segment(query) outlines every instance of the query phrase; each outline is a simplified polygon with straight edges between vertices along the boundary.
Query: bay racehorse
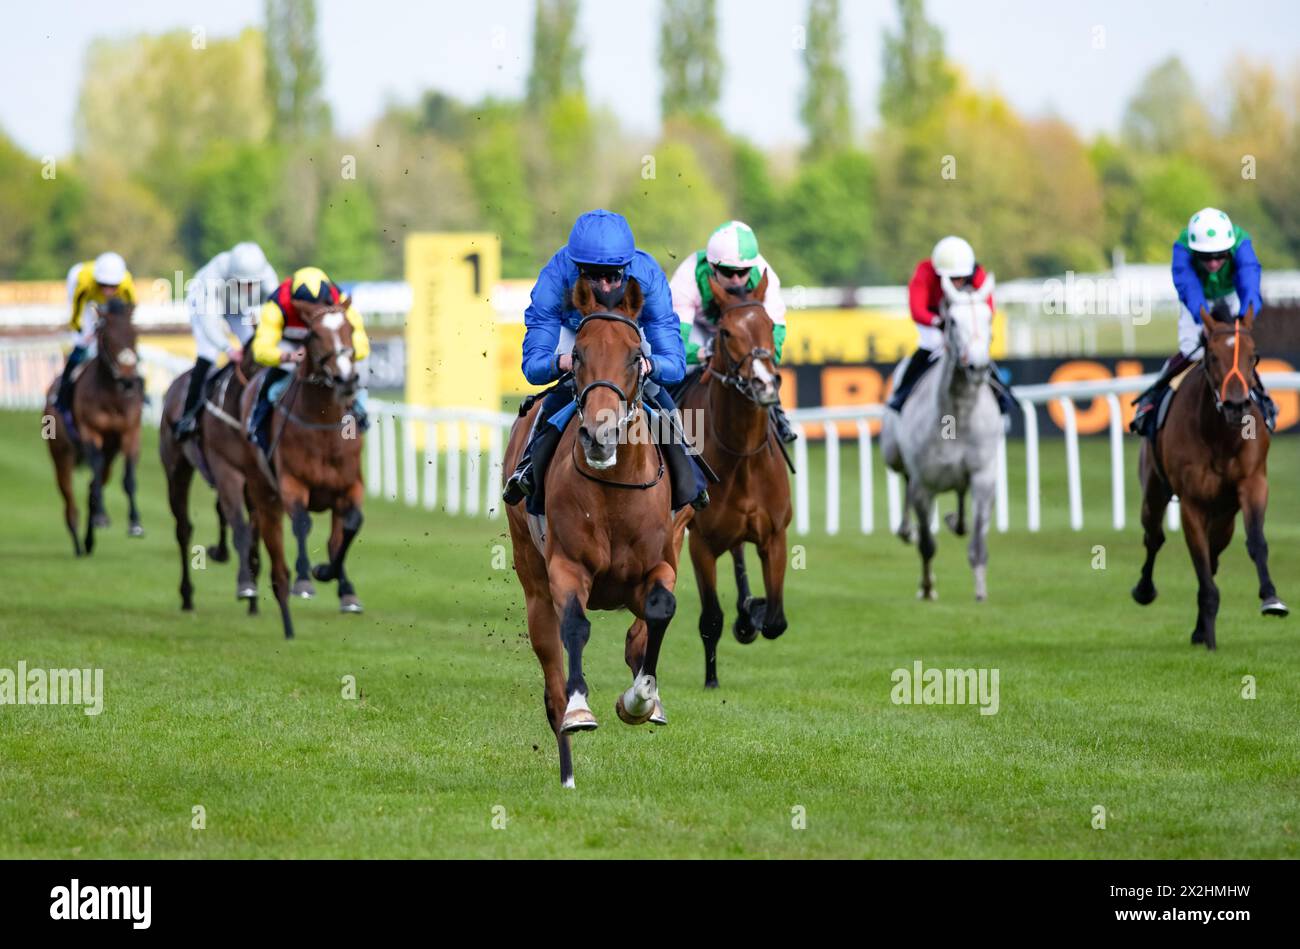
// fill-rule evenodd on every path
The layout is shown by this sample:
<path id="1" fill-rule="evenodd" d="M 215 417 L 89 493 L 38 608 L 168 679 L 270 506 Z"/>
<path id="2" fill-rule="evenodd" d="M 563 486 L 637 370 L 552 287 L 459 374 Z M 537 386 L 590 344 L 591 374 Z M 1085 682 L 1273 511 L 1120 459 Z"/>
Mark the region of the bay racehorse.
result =
<path id="1" fill-rule="evenodd" d="M 249 614 L 257 613 L 256 585 L 260 560 L 255 522 L 245 512 L 249 510 L 246 469 L 249 447 L 239 420 L 242 391 L 256 370 L 250 347 L 244 351 L 242 364 L 230 364 L 215 373 L 205 389 L 195 437 L 179 443 L 173 433 L 174 422 L 182 415 L 191 370 L 176 378 L 165 395 L 160 436 L 160 456 L 168 484 L 168 499 L 175 523 L 181 563 L 181 597 L 183 610 L 193 610 L 193 587 L 190 576 L 192 525 L 189 518 L 189 490 L 196 469 L 217 493 L 218 543 L 205 549 L 207 558 L 221 563 L 229 559 L 225 528 L 229 525 L 239 565 L 236 581 L 236 598 L 247 600 Z"/>
<path id="2" fill-rule="evenodd" d="M 899 412 L 887 411 L 881 431 L 881 450 L 886 466 L 905 477 L 906 499 L 898 535 L 908 543 L 914 536 L 909 517 L 914 513 L 922 570 L 918 599 L 937 599 L 932 567 L 936 544 L 931 528 L 931 515 L 936 494 L 955 490 L 959 510 L 945 521 L 958 536 L 966 533 L 966 494 L 970 492 L 973 516 L 967 557 L 973 572 L 976 600 L 983 601 L 987 595 L 987 538 L 996 490 L 996 451 L 1004 427 L 996 398 L 990 386 L 993 276 L 989 275 L 981 287 L 959 290 L 944 276 L 943 347 L 936 365 L 921 378 Z"/>
<path id="3" fill-rule="evenodd" d="M 1158 595 L 1153 580 L 1154 560 L 1165 539 L 1162 523 L 1171 496 L 1178 496 L 1183 531 L 1198 581 L 1197 618 L 1190 642 L 1216 649 L 1216 620 L 1221 597 L 1214 581 L 1221 553 L 1230 542 L 1238 510 L 1243 516 L 1248 553 L 1257 570 L 1262 615 L 1285 617 L 1290 610 L 1279 598 L 1269 573 L 1264 523 L 1268 495 L 1267 462 L 1271 435 L 1250 395 L 1257 360 L 1252 332 L 1255 318 L 1253 307 L 1236 320 L 1223 305 L 1214 316 L 1202 310 L 1204 359 L 1190 370 L 1170 399 L 1165 422 L 1152 441 L 1144 440 L 1139 456 L 1139 473 L 1143 494 L 1141 516 L 1146 554 L 1139 581 L 1131 593 L 1138 604 L 1149 605 Z"/>
<path id="4" fill-rule="evenodd" d="M 134 306 L 114 297 L 105 305 L 96 307 L 96 355 L 82 364 L 73 383 L 70 407 L 75 431 L 70 431 L 65 418 L 53 407 L 59 384 L 57 379 L 48 392 L 43 428 L 64 502 L 65 524 L 73 539 L 76 556 L 93 553 L 96 529 L 110 525 L 103 501 L 103 489 L 110 477 L 113 461 L 120 452 L 124 458 L 123 487 L 128 499 L 128 537 L 143 537 L 136 497 L 136 481 L 143 402 L 143 379 L 138 373 L 137 334 L 132 322 Z M 83 545 L 78 530 L 79 515 L 74 496 L 73 474 L 79 461 L 86 461 L 92 473 L 88 501 L 88 516 Z"/>
<path id="5" fill-rule="evenodd" d="M 257 527 L 268 553 L 273 591 L 279 605 L 285 638 L 293 638 L 293 626 L 287 603 L 290 593 L 283 541 L 283 517 L 287 511 L 299 546 L 299 560 L 305 559 L 311 512 L 331 511 L 332 525 L 328 546 L 329 560 L 312 568 L 311 575 L 321 582 L 337 580 L 340 612 L 359 613 L 363 609 L 345 569 L 346 555 L 362 524 L 363 483 L 361 469 L 363 438 L 351 409 L 360 381 L 353 356 L 352 327 L 345 315 L 351 299 L 343 297 L 336 303 L 294 303 L 307 328 L 303 356 L 291 377 L 287 391 L 273 408 L 269 422 L 272 435 L 269 460 L 256 445 L 247 444 L 244 472 Z M 242 394 L 241 423 L 245 430 L 267 373 L 261 373 Z"/>
<path id="6" fill-rule="evenodd" d="M 626 293 L 614 311 L 601 311 L 586 280 L 577 281 L 572 302 L 583 316 L 574 340 L 573 370 L 577 396 L 576 424 L 566 426 L 545 479 L 545 520 L 532 523 L 523 503 L 507 506 L 517 576 L 524 590 L 530 641 L 544 673 L 544 707 L 557 740 L 561 783 L 574 787 L 570 734 L 598 726 L 590 707 L 581 659 L 591 631 L 586 611 L 628 609 L 636 617 L 626 636 L 625 659 L 632 673 L 632 685 L 617 698 L 616 713 L 627 724 L 665 723 L 657 682 L 657 663 L 663 637 L 675 610 L 676 553 L 670 483 L 662 453 L 649 434 L 643 401 L 642 340 L 636 321 L 644 296 L 636 280 L 628 277 Z M 539 398 L 512 428 L 503 472 L 514 470 L 543 403 Z M 689 518 L 691 509 L 687 506 L 677 518 Z"/>
<path id="7" fill-rule="evenodd" d="M 716 659 L 724 618 L 717 591 L 717 561 L 725 552 L 732 554 L 737 588 L 737 615 L 732 631 L 739 643 L 753 643 L 760 630 L 767 639 L 777 638 L 788 628 L 782 599 L 787 556 L 786 533 L 792 514 L 789 483 L 784 456 L 769 425 L 769 408 L 779 402 L 780 379 L 774 365 L 774 326 L 763 305 L 769 278 L 766 273 L 751 292 L 729 293 L 710 275 L 710 286 L 721 310 L 711 356 L 696 383 L 686 387 L 677 401 L 684 418 L 693 419 L 696 447 L 720 480 L 711 491 L 710 504 L 689 521 L 689 549 L 701 600 L 700 632 L 705 652 L 705 687 L 718 687 Z M 745 543 L 755 544 L 762 566 L 765 598 L 752 598 L 745 566 Z"/>

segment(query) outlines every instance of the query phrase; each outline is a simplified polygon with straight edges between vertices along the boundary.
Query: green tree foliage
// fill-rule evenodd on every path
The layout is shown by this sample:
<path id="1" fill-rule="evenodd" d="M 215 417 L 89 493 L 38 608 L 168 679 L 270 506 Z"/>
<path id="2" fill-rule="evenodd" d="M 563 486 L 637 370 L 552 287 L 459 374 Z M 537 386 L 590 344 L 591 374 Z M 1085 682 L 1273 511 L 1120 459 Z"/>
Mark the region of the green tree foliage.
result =
<path id="1" fill-rule="evenodd" d="M 516 278 L 534 275 L 538 252 L 534 237 L 536 224 L 527 181 L 528 170 L 522 157 L 523 141 L 517 109 L 507 107 L 483 108 L 482 126 L 471 144 L 468 170 L 483 221 L 501 238 L 503 277 Z"/>
<path id="2" fill-rule="evenodd" d="M 257 240 L 277 269 L 288 266 L 279 236 L 277 190 L 282 179 L 281 159 L 276 149 L 261 145 L 219 143 L 192 169 L 190 191 L 181 227 L 182 248 L 188 260 L 199 266 L 216 255 L 242 241 Z"/>
<path id="3" fill-rule="evenodd" d="M 366 186 L 359 181 L 342 179 L 332 188 L 321 211 L 316 262 L 336 281 L 372 280 L 382 267 L 382 247 L 373 239 L 376 228 L 376 210 Z"/>
<path id="4" fill-rule="evenodd" d="M 323 96 L 323 65 L 318 45 L 316 6 L 314 0 L 265 0 L 266 40 L 266 91 L 274 119 L 272 132 L 277 140 L 295 143 L 317 140 L 329 133 L 330 113 Z"/>
<path id="5" fill-rule="evenodd" d="M 1191 75 L 1178 57 L 1171 57 L 1149 72 L 1126 107 L 1122 125 L 1123 137 L 1126 144 L 1135 150 L 1165 155 L 1184 152 L 1195 147 L 1210 134 L 1211 122 Z"/>
<path id="6" fill-rule="evenodd" d="M 535 9 L 531 67 L 527 81 L 526 100 L 532 108 L 545 107 L 566 95 L 582 93 L 582 50 L 576 37 L 579 0 L 535 0 Z"/>
<path id="7" fill-rule="evenodd" d="M 879 245 L 874 209 L 875 174 L 870 157 L 860 151 L 844 149 L 821 159 L 805 163 L 783 196 L 779 215 L 758 233 L 765 257 L 777 267 L 785 284 L 812 283 L 848 284 L 879 278 L 874 249 Z"/>
<path id="8" fill-rule="evenodd" d="M 656 173 L 654 178 L 644 179 L 638 177 L 616 196 L 614 207 L 626 216 L 635 234 L 638 246 L 656 258 L 670 275 L 685 256 L 699 250 L 711 229 L 727 219 L 727 206 L 711 183 L 694 151 L 684 142 L 664 142 L 655 148 Z"/>
<path id="9" fill-rule="evenodd" d="M 690 116 L 707 116 L 716 114 L 721 86 L 722 62 L 716 39 L 718 31 L 716 0 L 663 0 L 659 48 L 659 61 L 663 82 L 661 97 L 661 113 L 665 118 L 680 113 Z"/>
<path id="10" fill-rule="evenodd" d="M 841 25 L 839 0 L 810 0 L 804 55 L 806 78 L 801 101 L 800 115 L 808 135 L 808 155 L 819 157 L 847 146 L 851 140 L 852 128 L 848 79 L 843 62 L 843 33 Z"/>
<path id="11" fill-rule="evenodd" d="M 883 46 L 883 76 L 879 97 L 880 114 L 887 124 L 899 126 L 910 126 L 920 122 L 944 101 L 955 86 L 955 75 L 944 54 L 942 34 L 938 27 L 926 20 L 923 0 L 897 0 L 900 28 L 897 34 L 885 34 Z"/>

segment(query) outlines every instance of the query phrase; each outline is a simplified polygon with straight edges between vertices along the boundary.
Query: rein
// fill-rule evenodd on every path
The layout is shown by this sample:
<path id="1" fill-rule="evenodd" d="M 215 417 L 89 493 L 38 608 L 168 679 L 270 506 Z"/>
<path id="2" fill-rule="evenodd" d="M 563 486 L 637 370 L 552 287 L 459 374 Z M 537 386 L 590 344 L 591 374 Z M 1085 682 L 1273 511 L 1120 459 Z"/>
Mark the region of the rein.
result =
<path id="1" fill-rule="evenodd" d="M 1234 375 L 1240 380 L 1247 394 L 1247 403 L 1249 403 L 1251 386 L 1240 369 L 1240 340 L 1241 334 L 1240 319 L 1235 319 L 1232 331 L 1233 339 L 1233 361 L 1229 371 L 1225 374 L 1217 393 L 1214 393 L 1216 409 L 1221 412 L 1227 400 L 1227 386 Z M 1228 329 L 1217 329 L 1210 334 L 1211 338 L 1228 335 Z M 1208 371 L 1205 375 L 1213 393 L 1213 384 L 1210 380 Z"/>
<path id="2" fill-rule="evenodd" d="M 719 379 L 719 381 L 741 393 L 747 399 L 762 408 L 761 403 L 754 397 L 746 379 L 741 374 L 745 366 L 757 359 L 769 358 L 773 355 L 771 351 L 761 347 L 755 347 L 739 360 L 734 360 L 724 344 L 719 342 L 716 352 L 720 352 L 726 364 L 726 371 L 722 372 L 713 366 L 712 362 L 704 368 L 707 373 Z M 764 309 L 762 302 L 752 301 L 742 301 L 730 304 L 720 310 L 719 323 L 724 315 L 735 310 L 750 308 Z"/>

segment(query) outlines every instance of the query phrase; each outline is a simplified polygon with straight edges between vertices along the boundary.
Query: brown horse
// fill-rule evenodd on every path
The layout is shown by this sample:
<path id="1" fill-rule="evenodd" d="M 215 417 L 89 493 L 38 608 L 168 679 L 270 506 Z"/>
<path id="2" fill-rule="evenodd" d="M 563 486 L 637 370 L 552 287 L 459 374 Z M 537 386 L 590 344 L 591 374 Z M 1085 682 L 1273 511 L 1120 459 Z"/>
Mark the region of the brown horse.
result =
<path id="1" fill-rule="evenodd" d="M 96 529 L 110 525 L 104 506 L 103 490 L 118 452 L 126 459 L 123 486 L 129 502 L 129 537 L 143 537 L 136 497 L 136 467 L 138 462 L 143 401 L 143 378 L 138 375 L 137 335 L 131 319 L 135 306 L 114 298 L 105 306 L 95 308 L 98 325 L 95 333 L 97 352 L 81 366 L 72 387 L 71 408 L 76 434 L 69 432 L 62 414 L 53 407 L 59 384 L 57 379 L 49 390 L 43 428 L 64 502 L 66 526 L 72 537 L 76 556 L 93 553 Z M 78 535 L 78 511 L 74 497 L 73 472 L 80 460 L 87 462 L 92 472 L 84 546 Z"/>
<path id="2" fill-rule="evenodd" d="M 1268 569 L 1268 548 L 1263 531 L 1268 491 L 1266 462 L 1271 438 L 1261 414 L 1250 398 L 1256 360 L 1253 337 L 1254 313 L 1252 307 L 1239 319 L 1233 320 L 1224 308 L 1217 319 L 1203 310 L 1205 360 L 1188 372 L 1172 398 L 1165 424 L 1158 432 L 1153 446 L 1143 443 L 1139 460 L 1143 496 L 1142 513 L 1146 558 L 1132 596 L 1140 605 L 1150 604 L 1158 594 L 1151 575 L 1156 555 L 1164 541 L 1163 516 L 1172 495 L 1179 497 L 1182 525 L 1198 582 L 1198 616 L 1190 642 L 1216 649 L 1215 623 L 1221 597 L 1214 581 L 1220 555 L 1231 539 L 1238 510 L 1243 513 L 1247 550 L 1257 569 L 1262 615 L 1286 616 L 1289 610 L 1278 597 Z"/>
<path id="3" fill-rule="evenodd" d="M 769 427 L 768 409 L 779 401 L 780 378 L 774 368 L 774 326 L 763 305 L 768 282 L 766 273 L 749 295 L 730 295 L 710 276 L 710 286 L 721 311 L 712 355 L 697 384 L 687 388 L 678 399 L 683 416 L 698 419 L 696 442 L 706 462 L 722 480 L 711 492 L 711 504 L 691 519 L 688 544 L 703 607 L 698 627 L 704 645 L 707 689 L 718 687 L 716 656 L 724 618 L 717 591 L 717 560 L 725 551 L 733 554 L 739 609 L 732 631 L 739 643 L 753 643 L 760 629 L 766 639 L 776 639 L 788 628 L 782 601 L 787 551 L 786 532 L 792 516 L 789 484 L 784 458 Z M 762 565 L 766 598 L 752 598 L 745 566 L 744 543 L 756 545 Z"/>
<path id="4" fill-rule="evenodd" d="M 530 640 L 544 672 L 544 706 L 558 745 L 561 783 L 566 787 L 575 786 L 569 734 L 598 726 L 587 702 L 588 690 L 582 671 L 582 655 L 591 631 L 586 610 L 629 609 L 636 618 L 627 634 L 624 654 L 634 682 L 616 701 L 616 713 L 627 724 L 666 723 L 657 687 L 657 662 L 664 634 L 675 611 L 676 552 L 670 486 L 662 453 L 650 437 L 642 404 L 644 384 L 641 337 L 635 321 L 644 302 L 639 283 L 629 277 L 626 293 L 614 312 L 601 311 L 586 280 L 578 280 L 572 301 L 583 317 L 574 340 L 573 361 L 577 403 L 576 423 L 566 427 L 545 480 L 545 539 L 520 503 L 507 508 L 516 572 L 525 593 Z M 542 404 L 540 399 L 513 425 L 503 472 L 514 470 Z M 568 677 L 564 673 L 564 654 L 568 653 Z M 684 521 L 691 510 L 688 506 L 678 517 Z"/>
<path id="5" fill-rule="evenodd" d="M 307 326 L 303 355 L 284 395 L 272 411 L 269 422 L 272 435 L 270 464 L 255 445 L 247 445 L 244 470 L 256 524 L 270 558 L 272 588 L 279 605 L 286 639 L 294 636 L 288 601 L 290 592 L 283 545 L 282 520 L 287 510 L 299 545 L 300 559 L 305 558 L 311 512 L 332 511 L 332 529 L 328 544 L 329 562 L 316 565 L 310 573 L 321 582 L 337 580 L 341 612 L 358 613 L 363 609 L 343 566 L 347 552 L 361 526 L 364 489 L 361 470 L 362 436 L 350 411 L 360 380 L 353 357 L 352 328 L 345 315 L 351 299 L 344 297 L 334 304 L 294 303 Z M 242 394 L 241 423 L 245 428 L 266 375 L 262 373 Z"/>
<path id="6" fill-rule="evenodd" d="M 179 444 L 173 434 L 173 423 L 181 416 L 192 370 L 175 379 L 165 395 L 160 436 L 160 456 L 168 484 L 169 503 L 176 523 L 176 537 L 180 553 L 182 610 L 193 610 L 193 588 L 190 578 L 192 524 L 189 519 L 189 489 L 195 470 L 199 470 L 217 493 L 218 544 L 205 549 L 208 558 L 221 563 L 229 559 L 225 528 L 229 525 L 239 562 L 236 584 L 236 599 L 247 599 L 249 614 L 257 613 L 256 581 L 259 570 L 258 540 L 255 528 L 244 512 L 251 509 L 246 484 L 247 444 L 239 418 L 241 395 L 255 369 L 250 348 L 245 350 L 242 364 L 227 367 L 213 376 L 211 392 L 207 391 L 196 437 Z"/>

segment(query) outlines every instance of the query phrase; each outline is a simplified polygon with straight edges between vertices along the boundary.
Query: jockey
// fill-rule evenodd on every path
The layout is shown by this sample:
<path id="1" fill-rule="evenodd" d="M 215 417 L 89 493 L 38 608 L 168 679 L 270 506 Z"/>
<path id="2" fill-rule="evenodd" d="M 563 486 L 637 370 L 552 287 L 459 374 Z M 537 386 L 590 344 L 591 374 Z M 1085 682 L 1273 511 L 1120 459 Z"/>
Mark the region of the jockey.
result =
<path id="1" fill-rule="evenodd" d="M 123 258 L 115 252 L 104 252 L 93 261 L 78 262 L 69 271 L 67 277 L 67 291 L 71 307 L 70 328 L 74 334 L 73 347 L 63 370 L 55 405 L 65 416 L 69 416 L 73 371 L 84 358 L 94 341 L 97 322 L 95 306 L 106 304 L 112 297 L 120 297 L 125 303 L 134 304 L 138 300 L 132 277 Z"/>
<path id="2" fill-rule="evenodd" d="M 177 439 L 183 441 L 193 436 L 197 429 L 197 416 L 206 379 L 221 352 L 225 352 L 231 363 L 237 364 L 243 359 L 243 348 L 253 336 L 257 312 L 277 289 L 278 279 L 258 244 L 245 242 L 219 254 L 197 272 L 187 291 L 186 304 L 196 345 L 197 358 L 190 380 L 183 414 L 173 427 Z"/>
<path id="3" fill-rule="evenodd" d="M 547 394 L 541 416 L 518 466 L 508 481 L 502 497 L 510 505 L 537 492 L 575 401 L 570 374 L 573 368 L 571 352 L 581 316 L 571 303 L 572 291 L 579 279 L 587 280 L 601 306 L 614 307 L 623 299 L 627 278 L 636 278 L 646 299 L 638 321 L 642 327 L 643 372 L 649 379 L 644 391 L 660 410 L 671 415 L 677 410 L 665 387 L 681 381 L 685 372 L 685 357 L 679 323 L 664 272 L 649 254 L 636 248 L 632 231 L 623 216 L 607 210 L 592 210 L 579 217 L 572 228 L 567 245 L 556 252 L 541 271 L 525 314 L 522 370 L 532 385 L 545 385 L 561 380 L 565 383 Z M 661 445 L 672 478 L 674 510 L 689 502 L 698 509 L 709 503 L 704 477 L 677 439 Z"/>
<path id="4" fill-rule="evenodd" d="M 1241 228 L 1235 228 L 1227 215 L 1218 209 L 1208 207 L 1195 213 L 1172 247 L 1172 278 L 1182 306 L 1178 324 L 1179 350 L 1166 361 L 1157 380 L 1134 402 L 1138 407 L 1130 428 L 1134 433 L 1150 435 L 1161 398 L 1172 380 L 1192 365 L 1202 345 L 1202 308 L 1211 309 L 1222 300 L 1239 319 L 1250 308 L 1258 316 L 1263 306 L 1260 290 L 1261 268 L 1249 234 Z M 1270 429 L 1275 425 L 1277 410 L 1257 376 L 1251 390 Z"/>
<path id="5" fill-rule="evenodd" d="M 679 265 L 670 282 L 673 305 L 681 320 L 681 334 L 685 348 L 688 376 L 696 372 L 709 359 L 721 312 L 708 283 L 711 275 L 729 292 L 754 290 L 766 271 L 769 281 L 763 305 L 774 326 L 775 362 L 779 364 L 786 331 L 785 315 L 786 308 L 780 289 L 780 279 L 760 252 L 755 234 L 747 224 L 733 220 L 718 227 L 709 238 L 706 248 L 688 257 Z M 779 403 L 769 410 L 779 438 L 788 443 L 795 441 L 796 437 Z"/>
<path id="6" fill-rule="evenodd" d="M 294 367 L 305 358 L 304 344 L 310 332 L 297 310 L 297 303 L 338 303 L 342 295 L 340 290 L 320 268 L 306 267 L 298 270 L 280 284 L 262 307 L 252 345 L 254 359 L 261 365 L 270 367 L 257 394 L 257 400 L 248 422 L 249 438 L 265 452 L 269 449 L 267 426 L 271 406 L 280 396 Z M 358 364 L 369 355 L 369 343 L 360 314 L 350 304 L 345 313 L 352 330 L 353 361 Z M 357 392 L 352 411 L 358 426 L 364 430 L 366 426 L 365 399 L 366 391 L 363 386 Z"/>
<path id="7" fill-rule="evenodd" d="M 929 367 L 932 358 L 943 349 L 944 341 L 942 330 L 943 308 L 945 301 L 941 278 L 947 276 L 957 289 L 982 287 L 987 277 L 986 270 L 977 263 L 973 247 L 961 237 L 947 235 L 936 244 L 929 259 L 918 262 L 909 284 L 910 315 L 920 331 L 918 348 L 906 364 L 903 375 L 888 405 L 898 412 L 913 388 Z M 1010 412 L 1011 398 L 994 365 L 990 382 L 1003 414 Z"/>

